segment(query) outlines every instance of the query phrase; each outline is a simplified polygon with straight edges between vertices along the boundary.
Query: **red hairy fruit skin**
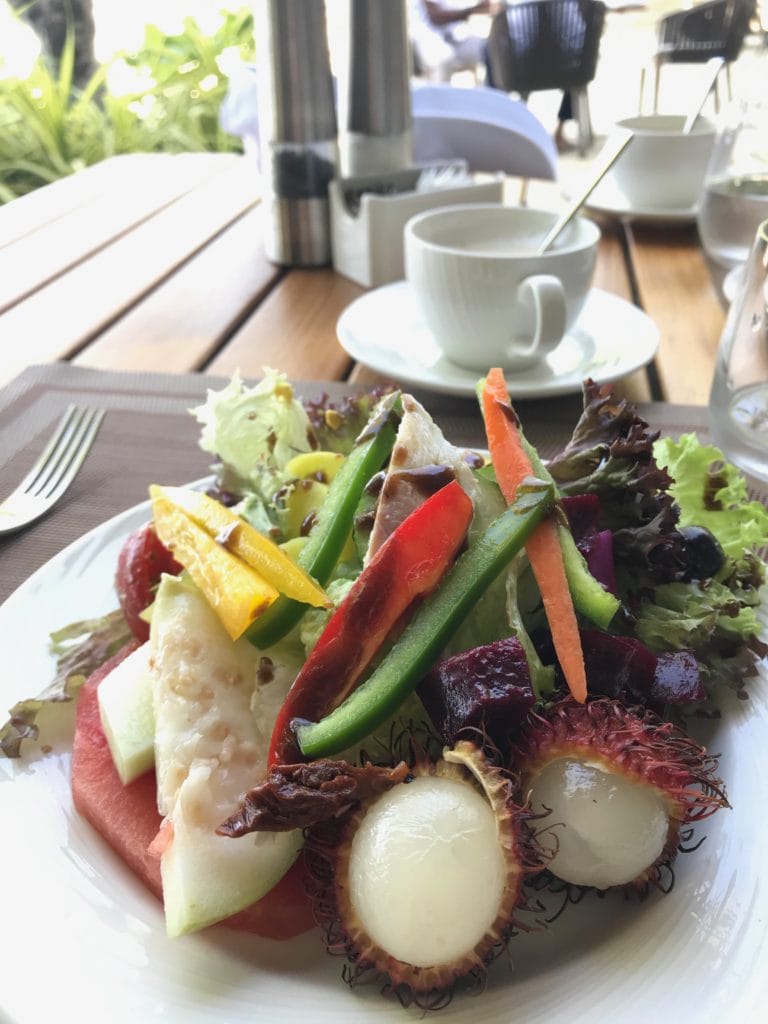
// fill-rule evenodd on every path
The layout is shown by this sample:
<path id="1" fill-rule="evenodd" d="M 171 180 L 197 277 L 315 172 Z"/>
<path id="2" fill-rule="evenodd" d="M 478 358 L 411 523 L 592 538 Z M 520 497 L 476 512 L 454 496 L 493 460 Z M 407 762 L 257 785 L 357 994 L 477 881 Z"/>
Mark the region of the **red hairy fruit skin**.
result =
<path id="1" fill-rule="evenodd" d="M 568 697 L 557 702 L 541 712 L 531 711 L 513 750 L 511 764 L 520 774 L 523 792 L 546 765 L 559 759 L 573 757 L 603 766 L 603 770 L 622 775 L 637 783 L 651 787 L 661 795 L 666 805 L 669 822 L 667 839 L 661 858 L 628 886 L 642 891 L 650 885 L 660 885 L 660 869 L 670 864 L 676 855 L 681 840 L 681 829 L 707 818 L 720 808 L 729 806 L 722 781 L 717 776 L 718 760 L 676 726 L 663 720 L 653 711 L 639 707 L 629 708 L 622 702 L 604 697 L 592 698 L 582 705 Z"/>
<path id="2" fill-rule="evenodd" d="M 127 786 L 123 785 L 117 774 L 101 724 L 97 696 L 98 685 L 139 643 L 131 642 L 91 676 L 81 689 L 78 700 L 72 763 L 72 790 L 75 809 L 87 820 L 156 897 L 163 900 L 159 858 L 149 853 L 149 848 L 162 823 L 156 804 L 156 785 L 154 772 L 148 772 Z M 314 919 L 306 893 L 307 888 L 303 858 L 299 858 L 282 880 L 261 900 L 222 923 L 229 927 L 254 933 L 262 937 L 283 940 L 302 934 L 314 926 Z"/>
<path id="3" fill-rule="evenodd" d="M 154 592 L 163 573 L 177 575 L 182 571 L 182 567 L 158 538 L 153 526 L 148 523 L 130 534 L 124 543 L 119 555 L 115 580 L 115 586 L 120 606 L 129 627 L 136 638 L 143 643 L 149 638 L 149 625 L 140 615 L 154 601 Z"/>
<path id="4" fill-rule="evenodd" d="M 506 950 L 507 942 L 518 929 L 529 930 L 525 922 L 527 913 L 538 913 L 538 906 L 529 903 L 524 882 L 541 871 L 545 854 L 535 836 L 530 808 L 517 804 L 518 782 L 515 776 L 491 764 L 481 746 L 462 739 L 435 764 L 425 756 L 410 767 L 411 783 L 404 782 L 387 793 L 386 797 L 418 780 L 435 777 L 463 783 L 483 793 L 496 818 L 498 844 L 504 852 L 505 878 L 495 920 L 489 923 L 483 937 L 463 953 L 442 962 L 419 966 L 399 959 L 368 935 L 357 911 L 350 867 L 354 858 L 354 838 L 370 810 L 384 794 L 376 793 L 348 814 L 314 825 L 306 830 L 306 857 L 313 884 L 313 897 L 318 923 L 324 931 L 328 952 L 348 958 L 341 976 L 351 987 L 378 981 L 384 994 L 395 994 L 404 1006 L 415 1005 L 425 1011 L 440 1009 L 449 1003 L 455 988 L 480 990 L 484 985 L 488 966 Z M 428 826 L 423 833 L 423 855 L 429 862 L 430 848 L 437 846 Z M 385 858 L 371 872 L 386 875 L 387 862 Z M 390 821 L 397 827 L 396 804 L 390 806 Z M 479 866 L 468 864 L 464 857 L 464 870 L 477 872 Z M 419 907 L 414 907 L 414 918 L 419 914 Z"/>

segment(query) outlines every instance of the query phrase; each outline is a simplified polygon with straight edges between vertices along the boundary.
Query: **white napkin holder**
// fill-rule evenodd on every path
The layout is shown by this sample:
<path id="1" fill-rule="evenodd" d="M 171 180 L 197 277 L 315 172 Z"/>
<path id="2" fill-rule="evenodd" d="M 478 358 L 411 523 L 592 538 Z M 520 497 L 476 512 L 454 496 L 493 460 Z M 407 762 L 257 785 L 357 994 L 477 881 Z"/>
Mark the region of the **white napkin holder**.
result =
<path id="1" fill-rule="evenodd" d="M 442 206 L 475 202 L 501 202 L 503 194 L 503 174 L 484 182 L 466 181 L 454 186 L 416 189 L 424 167 L 415 167 L 374 175 L 335 179 L 329 183 L 332 260 L 337 272 L 366 287 L 374 287 L 404 279 L 404 254 L 403 233 L 406 222 L 420 212 Z"/>

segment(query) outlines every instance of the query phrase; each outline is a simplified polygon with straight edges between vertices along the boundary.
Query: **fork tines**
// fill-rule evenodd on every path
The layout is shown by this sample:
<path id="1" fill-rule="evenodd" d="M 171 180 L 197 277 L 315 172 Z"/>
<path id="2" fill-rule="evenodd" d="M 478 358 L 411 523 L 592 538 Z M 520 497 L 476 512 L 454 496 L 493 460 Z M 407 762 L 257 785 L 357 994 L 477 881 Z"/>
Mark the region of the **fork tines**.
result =
<path id="1" fill-rule="evenodd" d="M 66 410 L 56 430 L 39 458 L 23 481 L 19 489 L 31 495 L 53 500 L 67 488 L 81 467 L 95 438 L 104 415 L 104 410 L 70 404 Z"/>
<path id="2" fill-rule="evenodd" d="M 0 504 L 0 534 L 15 532 L 35 521 L 52 508 L 74 480 L 92 446 L 105 414 L 104 410 L 78 406 L 73 404 L 67 408 L 54 433 L 40 456 L 18 487 Z"/>

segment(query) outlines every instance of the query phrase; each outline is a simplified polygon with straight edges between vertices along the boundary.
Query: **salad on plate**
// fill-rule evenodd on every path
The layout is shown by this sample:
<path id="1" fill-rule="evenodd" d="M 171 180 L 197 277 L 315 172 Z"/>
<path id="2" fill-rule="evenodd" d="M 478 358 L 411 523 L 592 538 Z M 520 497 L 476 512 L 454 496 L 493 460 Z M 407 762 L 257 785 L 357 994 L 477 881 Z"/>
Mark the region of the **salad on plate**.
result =
<path id="1" fill-rule="evenodd" d="M 704 820 L 736 800 L 713 752 L 695 737 L 697 725 L 718 716 L 723 692 L 746 700 L 765 653 L 760 611 L 768 512 L 717 450 L 688 435 L 660 439 L 632 404 L 587 380 L 582 414 L 565 449 L 545 464 L 526 438 L 498 369 L 477 385 L 488 450 L 457 449 L 414 397 L 393 389 L 333 402 L 299 402 L 286 376 L 270 370 L 254 388 L 235 378 L 193 412 L 201 427 L 200 444 L 215 458 L 214 478 L 196 489 L 151 485 L 151 514 L 123 543 L 115 570 L 116 610 L 103 618 L 66 626 L 53 637 L 60 669 L 45 694 L 16 704 L 0 734 L 3 753 L 18 758 L 37 739 L 39 710 L 78 699 L 70 779 L 75 807 L 161 902 L 170 940 L 220 923 L 285 943 L 316 929 L 352 986 L 367 979 L 405 1004 L 440 1009 L 457 993 L 479 986 L 521 933 L 555 930 L 569 905 L 591 894 L 643 902 L 670 898 L 677 855 L 697 857 Z"/>

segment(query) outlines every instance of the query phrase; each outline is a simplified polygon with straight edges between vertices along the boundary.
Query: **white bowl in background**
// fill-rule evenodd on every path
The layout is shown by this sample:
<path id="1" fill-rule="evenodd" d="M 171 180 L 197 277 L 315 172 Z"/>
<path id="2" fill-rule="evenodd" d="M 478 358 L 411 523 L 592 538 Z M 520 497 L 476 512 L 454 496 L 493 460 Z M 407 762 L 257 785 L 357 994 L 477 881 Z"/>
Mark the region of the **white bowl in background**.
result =
<path id="1" fill-rule="evenodd" d="M 715 140 L 716 128 L 710 121 L 700 117 L 689 134 L 683 135 L 682 129 L 686 119 L 681 115 L 642 115 L 623 119 L 617 125 L 633 132 L 633 140 L 609 172 L 632 206 L 640 208 L 666 208 L 689 209 L 697 203 L 703 188 L 706 171 Z"/>

